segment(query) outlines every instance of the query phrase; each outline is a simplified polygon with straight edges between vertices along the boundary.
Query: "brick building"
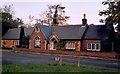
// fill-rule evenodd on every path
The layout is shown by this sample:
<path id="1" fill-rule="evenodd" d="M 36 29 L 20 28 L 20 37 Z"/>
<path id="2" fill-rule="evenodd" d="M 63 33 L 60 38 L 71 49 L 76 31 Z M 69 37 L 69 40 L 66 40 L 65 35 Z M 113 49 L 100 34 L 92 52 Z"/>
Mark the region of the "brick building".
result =
<path id="1" fill-rule="evenodd" d="M 39 24 L 36 24 L 36 26 L 32 28 L 22 28 L 24 27 L 13 29 L 9 29 L 6 34 L 2 37 L 1 44 L 2 44 L 1 46 L 5 48 L 12 48 L 16 46 L 23 47 L 27 47 L 29 49 L 47 50 L 58 50 L 62 49 L 66 50 L 83 51 L 114 51 L 115 47 L 115 34 L 114 29 L 112 25 L 88 25 L 87 22 L 86 16 L 84 13 L 84 18 L 82 20 L 82 24 L 77 25 L 73 25 L 57 26 L 47 26 Z"/>
<path id="2" fill-rule="evenodd" d="M 18 28 L 14 28 L 16 29 L 9 29 L 6 34 L 2 37 L 1 44 L 2 47 L 5 48 L 11 48 L 17 45 L 19 45 L 19 40 L 20 42 L 19 38 L 20 40 L 20 29 Z"/>
<path id="3" fill-rule="evenodd" d="M 28 49 L 32 49 L 47 50 L 57 50 L 62 49 L 66 50 L 83 51 L 110 51 L 114 50 L 114 43 L 113 38 L 114 40 L 113 34 L 114 30 L 110 27 L 106 25 L 96 25 L 98 26 L 92 25 L 83 26 L 81 25 L 75 25 L 57 26 L 50 26 L 40 25 L 40 24 L 33 28 L 24 28 L 24 35 L 25 35 L 23 40 L 26 40 L 25 47 L 26 45 Z M 17 45 L 20 45 L 20 34 L 21 30 L 20 28 L 16 28 L 14 29 L 9 29 L 7 33 L 3 36 L 2 41 L 2 47 L 9 48 L 11 48 Z M 107 50 L 108 49 L 110 50 Z"/>
<path id="4" fill-rule="evenodd" d="M 12 48 L 16 46 L 20 46 L 20 41 L 21 43 L 20 39 L 21 41 L 20 36 L 21 32 L 21 28 L 16 28 L 12 29 L 9 29 L 2 38 L 1 43 L 1 47 L 6 48 Z M 24 32 L 25 38 L 24 40 L 26 45 L 27 45 L 27 40 L 26 42 L 27 38 L 29 38 L 29 36 L 33 33 L 34 29 L 35 28 L 24 28 Z"/>

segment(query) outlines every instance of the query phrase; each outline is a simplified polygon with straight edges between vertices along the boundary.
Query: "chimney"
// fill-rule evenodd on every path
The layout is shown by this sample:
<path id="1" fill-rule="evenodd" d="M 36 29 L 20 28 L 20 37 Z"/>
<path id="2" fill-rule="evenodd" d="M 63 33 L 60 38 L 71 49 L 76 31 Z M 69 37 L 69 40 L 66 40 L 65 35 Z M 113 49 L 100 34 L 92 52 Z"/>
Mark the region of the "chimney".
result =
<path id="1" fill-rule="evenodd" d="M 20 28 L 20 43 L 19 41 L 20 47 L 25 44 L 24 38 L 25 34 L 24 31 L 24 27 L 22 25 Z"/>
<path id="2" fill-rule="evenodd" d="M 82 25 L 87 25 L 86 13 L 85 15 L 84 13 L 82 21 Z"/>

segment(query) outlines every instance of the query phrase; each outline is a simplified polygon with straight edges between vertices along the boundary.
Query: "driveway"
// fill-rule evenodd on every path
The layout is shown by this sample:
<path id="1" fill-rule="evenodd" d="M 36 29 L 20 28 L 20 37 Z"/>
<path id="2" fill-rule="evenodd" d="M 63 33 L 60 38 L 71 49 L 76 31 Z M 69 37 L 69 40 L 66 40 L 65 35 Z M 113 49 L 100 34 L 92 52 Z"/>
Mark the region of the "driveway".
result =
<path id="1" fill-rule="evenodd" d="M 21 52 L 13 52 L 10 50 L 5 50 L 1 51 L 0 52 L 2 52 L 2 64 L 57 64 L 59 63 L 59 59 L 60 55 L 52 54 L 35 53 Z M 65 64 L 77 64 L 79 62 L 80 65 L 88 66 L 93 67 L 108 69 L 114 69 L 119 70 L 120 68 L 120 60 L 114 59 L 108 59 L 100 58 L 92 57 L 88 57 L 82 56 L 78 58 L 73 56 L 67 56 L 69 55 L 65 56 L 67 55 L 62 55 L 62 63 Z"/>

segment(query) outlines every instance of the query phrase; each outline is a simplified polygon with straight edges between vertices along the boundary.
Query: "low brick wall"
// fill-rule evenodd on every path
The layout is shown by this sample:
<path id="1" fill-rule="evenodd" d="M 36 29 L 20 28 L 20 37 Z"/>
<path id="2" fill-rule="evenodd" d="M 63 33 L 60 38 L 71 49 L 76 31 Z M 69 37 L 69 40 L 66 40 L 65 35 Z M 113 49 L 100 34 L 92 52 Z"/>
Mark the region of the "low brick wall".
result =
<path id="1" fill-rule="evenodd" d="M 75 51 L 71 51 L 59 50 L 44 50 L 34 49 L 20 48 L 14 48 L 13 51 L 17 51 L 30 52 L 42 53 L 53 54 L 58 54 L 67 55 L 80 56 L 86 56 L 95 57 L 108 58 L 114 58 L 115 59 L 120 58 L 120 54 L 118 54 L 114 52 L 85 52 L 77 51 L 79 52 Z"/>

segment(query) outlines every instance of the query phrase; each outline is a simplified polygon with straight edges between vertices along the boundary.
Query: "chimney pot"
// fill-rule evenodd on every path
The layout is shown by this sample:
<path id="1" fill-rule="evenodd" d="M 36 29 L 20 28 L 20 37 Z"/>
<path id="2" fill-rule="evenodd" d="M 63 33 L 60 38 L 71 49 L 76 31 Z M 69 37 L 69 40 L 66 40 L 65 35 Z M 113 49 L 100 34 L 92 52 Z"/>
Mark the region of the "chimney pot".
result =
<path id="1" fill-rule="evenodd" d="M 82 24 L 84 25 L 88 25 L 87 24 L 86 14 L 83 14 Z"/>
<path id="2" fill-rule="evenodd" d="M 86 19 L 86 14 L 82 15 L 84 16 L 84 19 Z"/>

